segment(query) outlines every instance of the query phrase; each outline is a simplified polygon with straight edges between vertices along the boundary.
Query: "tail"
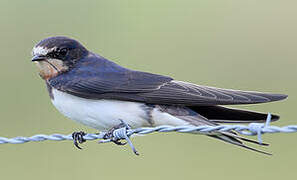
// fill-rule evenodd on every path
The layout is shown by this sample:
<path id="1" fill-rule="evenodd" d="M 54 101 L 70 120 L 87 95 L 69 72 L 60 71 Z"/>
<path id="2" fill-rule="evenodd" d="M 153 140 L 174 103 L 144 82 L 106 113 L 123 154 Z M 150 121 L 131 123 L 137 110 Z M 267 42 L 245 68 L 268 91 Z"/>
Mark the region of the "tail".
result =
<path id="1" fill-rule="evenodd" d="M 236 134 L 237 133 L 233 131 L 225 132 L 221 132 L 215 131 L 217 132 L 205 133 L 205 135 L 206 135 L 223 141 L 234 145 L 242 147 L 246 149 L 252 150 L 252 151 L 268 155 L 272 155 L 272 154 L 250 147 L 244 144 L 242 141 L 259 145 L 263 146 L 267 146 L 270 144 L 264 143 L 260 143 L 254 140 L 243 137 Z M 217 124 L 209 120 L 202 116 L 198 115 L 194 116 L 179 116 L 178 118 L 182 119 L 186 121 L 195 126 L 208 125 L 212 126 L 216 126 Z"/>
<path id="2" fill-rule="evenodd" d="M 272 154 L 267 152 L 256 149 L 246 145 L 241 142 L 243 141 L 256 144 L 264 146 L 268 146 L 270 144 L 262 143 L 260 144 L 259 142 L 246 138 L 242 137 L 232 133 L 233 132 L 223 132 L 218 134 L 212 135 L 207 135 L 209 136 L 223 141 L 231 144 L 236 145 L 243 148 L 267 155 L 272 155 Z M 241 139 L 242 141 L 240 141 Z"/>
<path id="3" fill-rule="evenodd" d="M 221 106 L 192 106 L 194 107 L 189 107 L 189 108 L 202 116 L 206 118 L 210 121 L 216 123 L 253 123 L 257 122 L 258 123 L 265 122 L 268 114 L 251 111 L 246 110 L 229 108 Z M 275 121 L 279 120 L 279 116 L 277 115 L 272 115 L 271 117 L 271 121 Z"/>
<path id="4" fill-rule="evenodd" d="M 202 126 L 204 125 L 215 126 L 219 123 L 242 123 L 261 122 L 265 122 L 266 118 L 267 118 L 267 114 L 243 110 L 235 109 L 228 108 L 220 106 L 200 106 L 184 107 L 159 105 L 160 111 L 165 112 L 181 120 L 185 121 L 190 124 L 196 126 Z M 246 142 L 260 145 L 267 146 L 268 144 L 258 142 L 254 140 L 239 136 L 234 131 L 224 132 L 220 132 L 216 131 L 218 132 L 205 133 L 205 135 L 221 140 L 225 142 L 251 150 L 257 152 L 268 155 L 272 155 L 271 154 L 245 145 L 242 141 Z M 279 119 L 279 116 L 276 115 L 272 115 L 272 121 L 275 121 Z"/>
<path id="5" fill-rule="evenodd" d="M 255 122 L 259 123 L 261 122 L 265 122 L 268 114 L 244 110 L 228 108 L 220 106 L 197 106 L 193 107 L 189 107 L 193 110 L 200 115 L 204 117 L 215 125 L 217 123 L 251 123 Z M 264 143 L 260 144 L 259 142 L 243 137 L 240 136 L 233 132 L 223 132 L 221 133 L 217 133 L 213 135 L 207 135 L 209 136 L 223 141 L 232 144 L 257 152 L 268 155 L 272 155 L 272 154 L 256 149 L 255 149 L 244 144 L 242 141 L 260 145 L 267 146 L 269 145 Z M 279 117 L 278 115 L 272 115 L 271 117 L 271 121 L 276 121 L 280 118 Z"/>

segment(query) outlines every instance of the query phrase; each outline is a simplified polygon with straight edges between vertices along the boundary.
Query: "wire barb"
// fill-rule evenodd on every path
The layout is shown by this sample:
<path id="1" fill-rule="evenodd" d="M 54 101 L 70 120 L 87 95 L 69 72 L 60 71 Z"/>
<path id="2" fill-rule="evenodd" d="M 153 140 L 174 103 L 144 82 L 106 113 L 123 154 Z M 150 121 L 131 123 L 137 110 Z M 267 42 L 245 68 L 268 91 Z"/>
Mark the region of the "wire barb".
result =
<path id="1" fill-rule="evenodd" d="M 235 131 L 243 135 L 250 136 L 257 136 L 259 144 L 262 144 L 262 135 L 266 133 L 292 133 L 297 132 L 297 125 L 290 125 L 282 127 L 274 126 L 270 125 L 271 119 L 271 114 L 269 113 L 267 117 L 266 123 L 251 123 L 247 125 L 229 125 L 207 126 L 171 126 L 167 125 L 154 127 L 144 127 L 135 129 L 131 129 L 131 128 L 128 124 L 121 120 L 124 126 L 114 130 L 112 133 L 112 136 L 106 139 L 106 132 L 102 132 L 98 134 L 87 134 L 82 137 L 86 140 L 93 140 L 102 139 L 98 142 L 103 143 L 112 142 L 122 140 L 126 140 L 129 145 L 135 154 L 139 156 L 139 154 L 134 146 L 131 141 L 130 138 L 132 134 L 149 134 L 155 132 L 168 132 L 191 133 L 196 132 L 205 133 L 216 131 L 225 132 L 231 131 Z M 67 135 L 59 134 L 46 135 L 42 134 L 38 134 L 30 137 L 16 137 L 12 138 L 0 137 L 0 144 L 20 144 L 29 142 L 34 141 L 44 141 L 49 140 L 54 141 L 73 140 L 72 134 Z"/>
<path id="2" fill-rule="evenodd" d="M 120 119 L 121 123 L 123 126 L 123 127 L 116 129 L 112 131 L 112 136 L 107 139 L 101 140 L 100 139 L 99 143 L 116 142 L 116 144 L 120 142 L 117 142 L 121 140 L 126 140 L 134 153 L 134 154 L 139 155 L 138 151 L 137 151 L 132 142 L 130 139 L 130 137 L 132 134 L 133 133 L 128 133 L 128 130 L 131 130 L 131 127 L 124 121 Z M 124 144 L 117 144 L 120 145 L 126 145 Z"/>

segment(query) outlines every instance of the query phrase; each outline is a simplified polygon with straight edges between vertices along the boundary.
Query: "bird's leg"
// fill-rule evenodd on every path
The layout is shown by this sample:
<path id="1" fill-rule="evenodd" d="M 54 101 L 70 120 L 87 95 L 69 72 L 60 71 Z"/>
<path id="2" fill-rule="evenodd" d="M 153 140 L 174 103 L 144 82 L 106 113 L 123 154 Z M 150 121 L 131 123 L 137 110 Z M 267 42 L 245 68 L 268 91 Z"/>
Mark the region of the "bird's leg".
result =
<path id="1" fill-rule="evenodd" d="M 74 145 L 79 149 L 83 149 L 78 145 L 83 143 L 87 141 L 83 138 L 86 134 L 85 132 L 81 131 L 79 132 L 74 132 L 73 131 L 72 136 L 74 143 Z"/>
<path id="2" fill-rule="evenodd" d="M 129 135 L 134 134 L 131 132 L 131 128 L 127 123 L 120 119 L 120 124 L 113 127 L 107 131 L 103 137 L 104 140 L 99 141 L 99 143 L 112 142 L 113 142 L 118 145 L 122 145 L 129 144 L 129 145 L 134 153 L 137 155 L 139 155 L 139 154 L 132 143 L 129 137 L 131 136 Z M 121 142 L 121 140 L 126 140 L 126 142 Z"/>
<path id="3" fill-rule="evenodd" d="M 111 141 L 112 142 L 116 144 L 117 145 L 125 145 L 128 143 L 126 142 L 121 142 L 121 140 L 114 140 L 113 137 L 113 132 L 118 129 L 126 127 L 126 124 L 122 122 L 121 123 L 113 127 L 107 131 L 103 138 L 104 139 L 110 139 Z"/>

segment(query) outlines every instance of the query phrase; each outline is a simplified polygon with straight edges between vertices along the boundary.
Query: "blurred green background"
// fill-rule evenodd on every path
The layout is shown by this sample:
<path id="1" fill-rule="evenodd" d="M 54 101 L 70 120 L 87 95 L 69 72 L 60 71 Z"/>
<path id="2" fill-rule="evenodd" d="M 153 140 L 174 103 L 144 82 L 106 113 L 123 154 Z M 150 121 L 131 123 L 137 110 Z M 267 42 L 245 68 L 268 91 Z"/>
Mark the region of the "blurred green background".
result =
<path id="1" fill-rule="evenodd" d="M 17 136 L 28 136 L 40 133 L 50 134 L 55 133 L 70 133 L 81 130 L 92 133 L 97 131 L 80 125 L 62 116 L 51 104 L 44 83 L 39 77 L 35 65 L 30 62 L 32 47 L 40 40 L 48 36 L 63 35 L 72 37 L 82 42 L 88 49 L 129 68 L 172 76 L 176 79 L 207 85 L 228 88 L 274 92 L 289 94 L 289 100 L 276 103 L 240 107 L 254 110 L 281 114 L 281 119 L 276 125 L 297 124 L 297 116 L 296 112 L 297 96 L 296 74 L 297 70 L 296 52 L 297 44 L 296 1 L 252 0 L 224 0 L 203 1 L 150 0 L 142 1 L 136 0 L 122 1 L 116 0 L 94 1 L 44 1 L 30 0 L 24 1 L 0 0 L 0 50 L 0 79 L 1 83 L 0 104 L 1 121 L 0 136 L 12 137 Z M 1 179 L 91 179 L 191 179 L 242 179 L 261 178 L 265 179 L 296 178 L 296 168 L 297 134 L 276 134 L 264 135 L 264 139 L 273 145 L 264 149 L 275 154 L 270 157 L 248 151 L 203 136 L 171 133 L 173 134 L 157 134 L 134 138 L 133 141 L 142 155 L 138 157 L 132 154 L 128 146 L 118 147 L 112 144 L 99 145 L 94 141 L 86 142 L 82 151 L 75 149 L 71 141 L 30 143 L 19 145 L 0 145 L 0 163 Z"/>

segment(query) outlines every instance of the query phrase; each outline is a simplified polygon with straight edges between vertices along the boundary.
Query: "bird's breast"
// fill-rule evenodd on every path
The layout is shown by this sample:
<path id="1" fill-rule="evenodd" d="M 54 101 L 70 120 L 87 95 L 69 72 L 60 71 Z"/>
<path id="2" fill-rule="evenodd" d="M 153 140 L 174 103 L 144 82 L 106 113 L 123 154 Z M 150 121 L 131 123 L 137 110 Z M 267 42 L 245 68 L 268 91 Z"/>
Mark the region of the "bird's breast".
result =
<path id="1" fill-rule="evenodd" d="M 75 121 L 96 129 L 101 130 L 106 130 L 110 128 L 119 124 L 121 119 L 128 123 L 130 125 L 134 127 L 150 126 L 150 123 L 148 113 L 146 109 L 142 103 L 130 102 L 114 100 L 95 100 L 77 97 L 58 90 L 52 87 L 52 93 L 53 97 L 52 102 L 57 109 L 64 115 L 69 118 Z"/>
<path id="2" fill-rule="evenodd" d="M 144 103 L 132 102 L 128 101 L 112 100 L 103 99 L 99 100 L 89 99 L 79 97 L 60 91 L 54 88 L 51 89 L 53 98 L 51 100 L 54 105 L 62 114 L 71 119 L 75 121 L 98 130 L 105 131 L 111 128 L 120 124 L 122 119 L 132 127 L 132 128 L 147 127 L 163 125 L 170 125 L 174 126 L 183 125 L 188 125 L 189 123 L 161 109 L 156 105 L 148 105 Z"/>

